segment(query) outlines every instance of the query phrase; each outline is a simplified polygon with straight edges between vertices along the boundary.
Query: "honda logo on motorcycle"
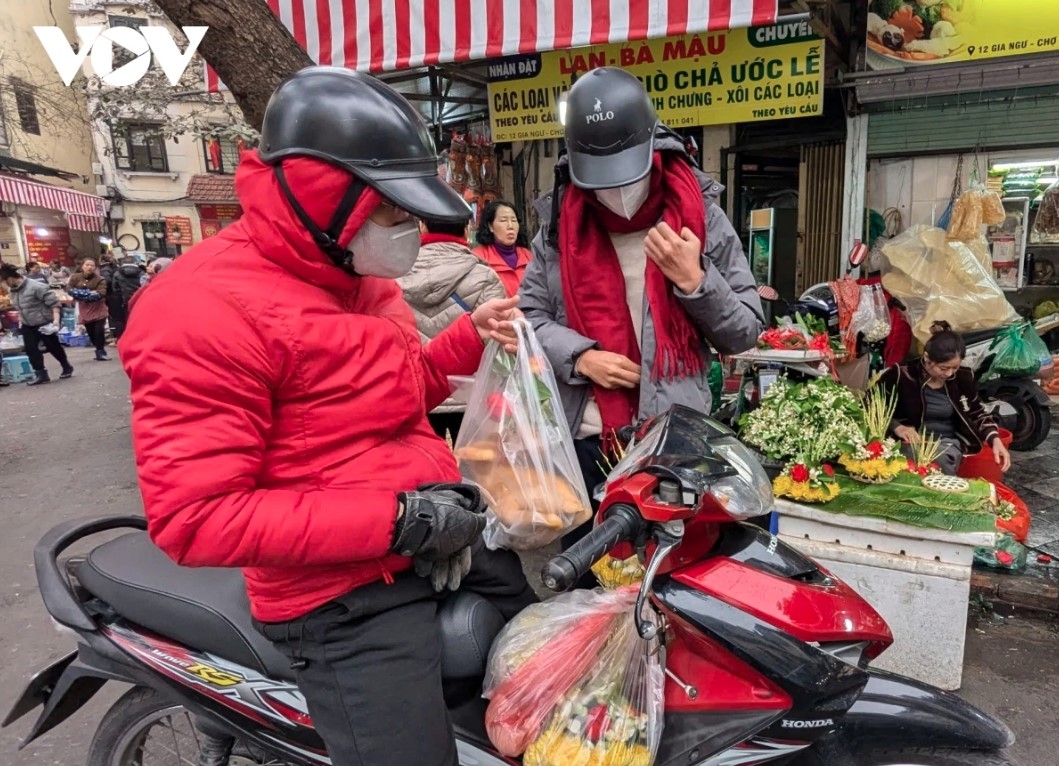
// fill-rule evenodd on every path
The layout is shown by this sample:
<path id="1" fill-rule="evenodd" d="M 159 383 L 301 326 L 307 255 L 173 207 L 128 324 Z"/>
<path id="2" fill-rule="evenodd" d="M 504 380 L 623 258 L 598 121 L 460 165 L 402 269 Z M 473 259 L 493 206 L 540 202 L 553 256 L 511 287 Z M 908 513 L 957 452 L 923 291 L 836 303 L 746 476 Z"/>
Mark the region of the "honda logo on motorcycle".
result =
<path id="1" fill-rule="evenodd" d="M 782 721 L 782 728 L 800 729 L 821 728 L 834 725 L 833 719 L 803 720 L 785 720 Z"/>

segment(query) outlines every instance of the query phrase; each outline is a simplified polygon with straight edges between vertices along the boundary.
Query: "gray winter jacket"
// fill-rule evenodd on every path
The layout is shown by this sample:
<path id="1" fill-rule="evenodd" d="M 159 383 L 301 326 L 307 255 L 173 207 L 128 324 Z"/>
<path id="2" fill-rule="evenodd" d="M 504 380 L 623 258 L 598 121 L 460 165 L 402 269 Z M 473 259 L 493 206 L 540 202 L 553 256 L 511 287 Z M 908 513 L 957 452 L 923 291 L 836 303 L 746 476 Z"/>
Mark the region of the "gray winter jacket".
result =
<path id="1" fill-rule="evenodd" d="M 25 278 L 20 286 L 11 290 L 11 296 L 13 307 L 19 311 L 21 323 L 33 327 L 40 327 L 53 321 L 54 315 L 53 309 L 59 306 L 59 296 L 46 285 L 36 280 Z"/>
<path id="2" fill-rule="evenodd" d="M 451 296 L 456 295 L 468 309 L 473 310 L 490 299 L 507 297 L 500 279 L 492 269 L 471 252 L 468 246 L 452 242 L 439 242 L 422 246 L 412 271 L 397 280 L 409 305 L 413 311 L 418 329 L 424 342 L 430 341 L 467 311 Z M 461 412 L 466 408 L 450 399 L 436 408 L 436 412 Z"/>
<path id="3" fill-rule="evenodd" d="M 704 340 L 700 349 L 705 362 L 701 375 L 669 381 L 650 378 L 657 349 L 652 318 L 645 300 L 641 349 L 643 371 L 640 384 L 639 417 L 649 417 L 665 412 L 676 403 L 709 413 L 712 399 L 707 380 L 712 347 L 720 353 L 735 354 L 753 347 L 765 323 L 754 279 L 735 230 L 716 201 L 723 187 L 696 169 L 707 212 L 707 239 L 703 260 L 705 276 L 698 290 L 688 296 L 673 288 Z M 576 359 L 583 352 L 598 345 L 567 326 L 557 249 L 549 242 L 549 224 L 544 224 L 533 242 L 534 259 L 530 262 L 520 289 L 520 307 L 533 326 L 537 337 L 553 366 L 568 422 L 574 434 L 579 429 L 592 382 L 575 374 Z M 664 129 L 656 139 L 656 150 L 684 152 L 683 144 Z M 552 194 L 538 200 L 538 212 L 542 221 L 552 220 Z"/>

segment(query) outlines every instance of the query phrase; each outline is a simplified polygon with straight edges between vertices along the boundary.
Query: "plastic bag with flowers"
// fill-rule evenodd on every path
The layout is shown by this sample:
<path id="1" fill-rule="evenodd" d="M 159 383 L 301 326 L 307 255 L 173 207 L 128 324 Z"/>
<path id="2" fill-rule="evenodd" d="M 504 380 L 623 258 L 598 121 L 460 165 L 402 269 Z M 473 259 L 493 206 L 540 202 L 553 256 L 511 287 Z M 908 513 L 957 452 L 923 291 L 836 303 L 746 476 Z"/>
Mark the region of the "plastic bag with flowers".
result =
<path id="1" fill-rule="evenodd" d="M 836 481 L 834 468 L 828 463 L 811 467 L 803 462 L 793 462 L 773 481 L 773 490 L 775 495 L 789 498 L 798 502 L 815 503 L 826 503 L 839 495 L 840 489 Z"/>
<path id="2" fill-rule="evenodd" d="M 524 766 L 650 766 L 659 747 L 664 717 L 664 673 L 661 666 L 657 639 L 646 642 L 638 636 L 631 607 L 620 618 L 588 673 L 564 695 L 538 737 L 527 748 L 523 760 Z"/>
<path id="3" fill-rule="evenodd" d="M 887 483 L 907 468 L 907 461 L 902 454 L 899 443 L 886 435 L 896 408 L 896 391 L 883 391 L 874 385 L 864 397 L 864 423 L 863 440 L 841 455 L 838 461 L 855 480 L 870 483 Z"/>
<path id="4" fill-rule="evenodd" d="M 570 431 L 562 410 L 553 372 L 529 324 L 522 320 L 514 324 L 519 337 L 518 351 L 513 355 L 494 342 L 489 344 L 476 375 L 454 452 L 464 477 L 481 487 L 490 506 L 484 538 L 488 547 L 530 550 L 546 546 L 568 531 L 591 518 L 591 508 Z"/>
<path id="5" fill-rule="evenodd" d="M 486 714 L 486 727 L 491 741 L 502 754 L 513 757 L 525 752 L 524 764 L 567 766 L 649 766 L 660 740 L 663 717 L 664 674 L 659 659 L 657 641 L 643 641 L 637 634 L 633 618 L 637 588 L 632 587 L 603 592 L 574 591 L 526 609 L 507 625 L 495 642 L 488 663 L 484 694 L 490 701 Z"/>

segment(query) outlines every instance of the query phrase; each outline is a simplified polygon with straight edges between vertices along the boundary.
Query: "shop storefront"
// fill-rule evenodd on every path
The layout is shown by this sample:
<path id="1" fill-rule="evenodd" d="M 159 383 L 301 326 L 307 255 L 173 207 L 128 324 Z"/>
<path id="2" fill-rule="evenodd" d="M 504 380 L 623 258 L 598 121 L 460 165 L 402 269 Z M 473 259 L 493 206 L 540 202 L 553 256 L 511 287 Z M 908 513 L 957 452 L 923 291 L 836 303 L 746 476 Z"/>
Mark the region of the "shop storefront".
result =
<path id="1" fill-rule="evenodd" d="M 12 176 L 0 175 L 0 260 L 20 264 L 33 260 L 49 264 L 56 262 L 72 268 L 80 258 L 97 253 L 106 215 L 105 200 L 93 195 Z"/>
<path id="2" fill-rule="evenodd" d="M 1052 205 L 1059 205 L 1059 186 L 1047 193 L 1059 180 L 1059 42 L 1052 32 L 1059 21 L 1054 4 L 1044 0 L 1028 0 L 1015 7 L 1000 0 L 977 0 L 948 11 L 923 33 L 946 32 L 948 23 L 960 31 L 962 44 L 916 55 L 914 68 L 906 67 L 912 53 L 908 45 L 886 47 L 869 31 L 867 64 L 873 69 L 856 80 L 857 97 L 866 112 L 868 173 L 866 206 L 881 213 L 889 211 L 890 229 L 946 224 L 946 213 L 958 195 L 978 184 L 1000 194 L 1007 217 L 1000 223 L 983 229 L 997 283 L 1020 313 L 1030 314 L 1041 304 L 1059 299 L 1059 223 L 1050 223 Z"/>
<path id="3" fill-rule="evenodd" d="M 818 124 L 824 120 L 824 47 L 806 19 L 794 18 L 775 25 L 674 36 L 653 40 L 513 56 L 488 62 L 490 131 L 496 142 L 522 142 L 522 148 L 542 144 L 545 150 L 532 153 L 535 161 L 546 166 L 520 178 L 513 172 L 512 184 L 547 192 L 564 127 L 562 109 L 564 94 L 580 75 L 599 66 L 620 66 L 640 79 L 652 99 L 661 120 L 701 151 L 703 168 L 709 171 L 723 170 L 739 125 L 756 128 L 757 141 L 771 149 L 792 172 L 785 178 L 776 173 L 776 163 L 763 163 L 771 179 L 788 184 L 789 198 L 781 201 L 764 197 L 749 200 L 745 191 L 751 179 L 737 174 L 725 201 L 757 270 L 786 296 L 791 297 L 804 270 L 797 267 L 807 254 L 801 249 L 754 251 L 750 237 L 751 209 L 792 206 L 796 213 L 792 218 L 779 211 L 774 220 L 790 224 L 775 238 L 798 242 L 797 231 L 806 225 L 808 208 L 821 205 L 817 183 L 801 189 L 799 171 L 803 169 L 798 136 L 823 136 Z M 845 119 L 839 104 L 835 144 L 841 158 Z M 841 174 L 834 174 L 838 190 L 834 204 L 840 207 Z M 599 120 L 608 117 L 607 104 L 599 103 Z M 827 266 L 829 275 L 837 269 L 837 256 Z M 805 211 L 800 210 L 800 198 L 809 201 Z M 723 172 L 720 181 L 729 183 Z"/>

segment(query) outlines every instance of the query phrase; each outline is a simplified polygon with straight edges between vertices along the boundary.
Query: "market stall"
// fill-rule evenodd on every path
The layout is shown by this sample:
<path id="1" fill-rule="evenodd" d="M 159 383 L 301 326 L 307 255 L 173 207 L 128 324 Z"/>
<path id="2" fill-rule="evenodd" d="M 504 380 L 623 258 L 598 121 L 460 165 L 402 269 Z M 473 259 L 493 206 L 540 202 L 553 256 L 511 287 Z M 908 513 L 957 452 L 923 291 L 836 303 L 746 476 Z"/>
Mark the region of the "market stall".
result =
<path id="1" fill-rule="evenodd" d="M 772 531 L 819 562 L 862 594 L 893 627 L 896 643 L 881 660 L 879 666 L 950 690 L 960 687 L 972 564 L 977 561 L 999 568 L 1015 568 L 1024 563 L 1029 516 L 1024 503 L 999 481 L 999 471 L 980 470 L 995 466 L 992 452 L 979 464 L 968 458 L 960 476 L 942 474 L 936 461 L 941 453 L 941 441 L 925 432 L 918 444 L 904 445 L 892 435 L 897 393 L 871 380 L 857 390 L 842 384 L 837 376 L 838 360 L 863 351 L 863 331 L 850 347 L 817 324 L 799 315 L 762 334 L 758 349 L 737 358 L 748 370 L 740 397 L 741 412 L 734 423 L 743 442 L 757 450 L 772 479 L 776 503 Z M 843 324 L 847 328 L 857 313 L 856 306 Z M 870 329 L 867 315 L 860 320 Z"/>

